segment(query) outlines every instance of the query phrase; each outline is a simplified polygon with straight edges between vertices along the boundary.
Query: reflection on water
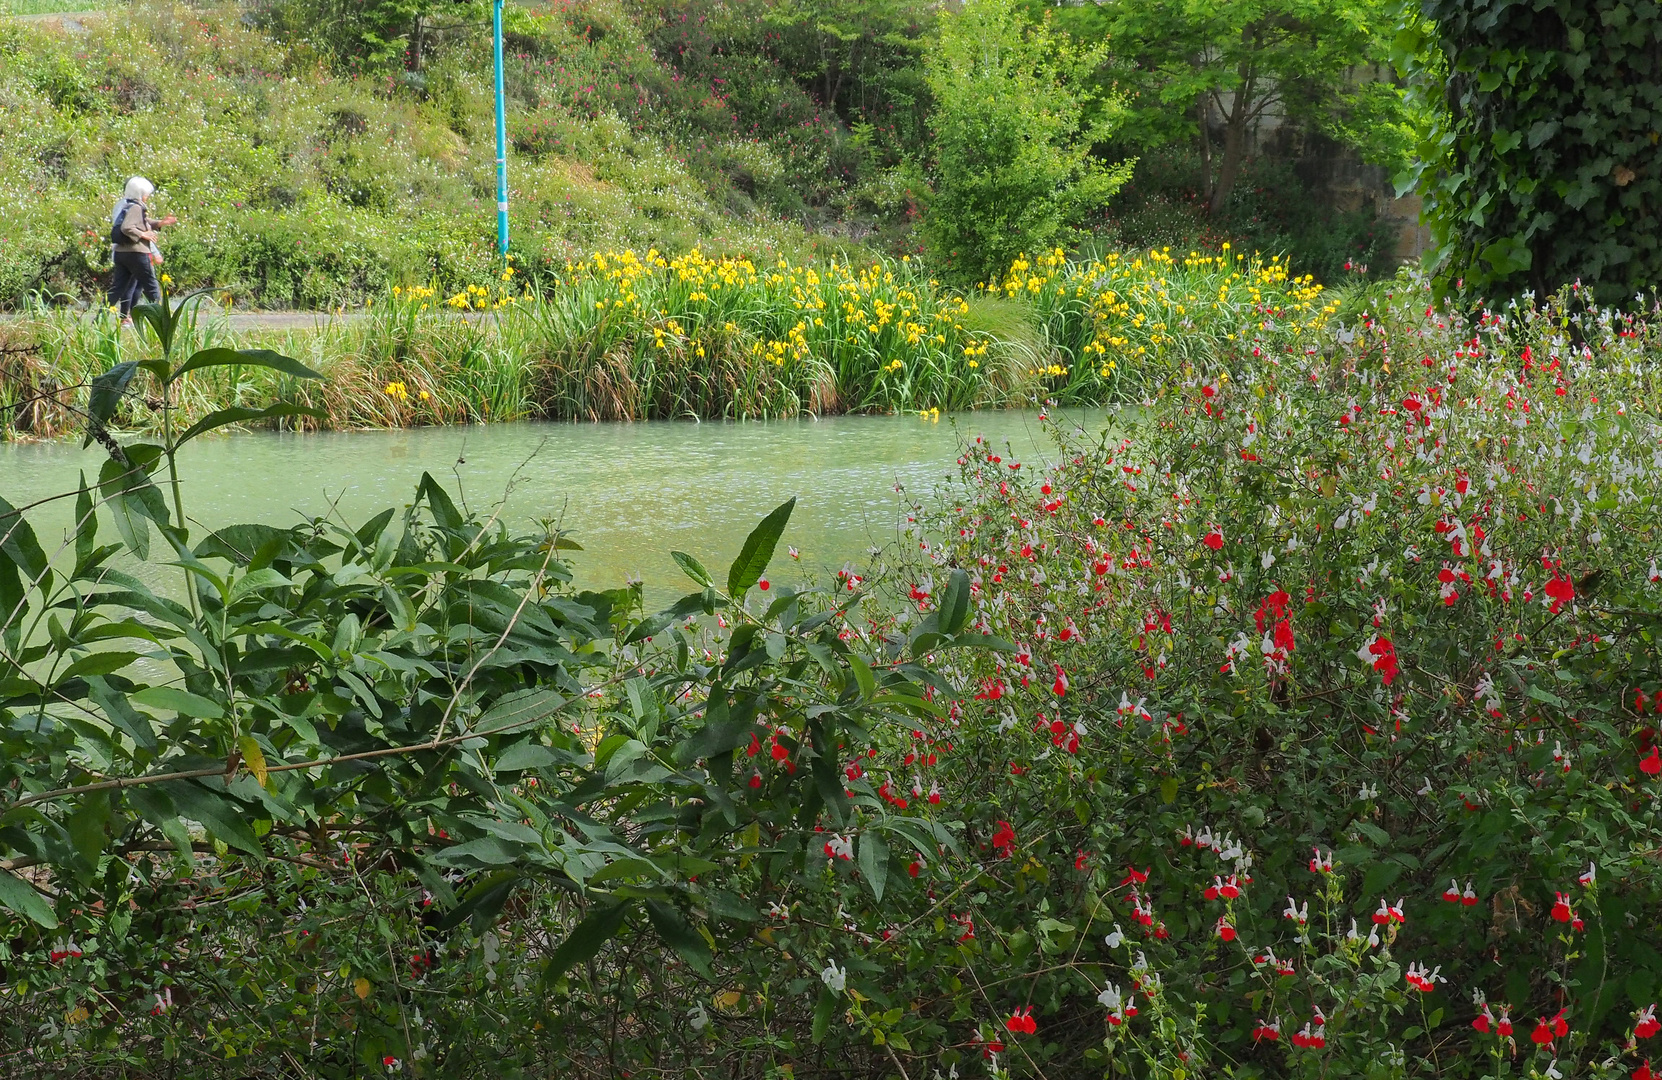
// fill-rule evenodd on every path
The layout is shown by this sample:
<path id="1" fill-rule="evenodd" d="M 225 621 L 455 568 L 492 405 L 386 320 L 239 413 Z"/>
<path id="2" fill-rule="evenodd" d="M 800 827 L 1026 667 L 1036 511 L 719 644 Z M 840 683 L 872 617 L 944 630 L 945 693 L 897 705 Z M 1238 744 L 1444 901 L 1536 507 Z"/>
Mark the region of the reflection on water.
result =
<path id="1" fill-rule="evenodd" d="M 571 559 L 580 583 L 602 587 L 641 577 L 661 597 L 683 584 L 668 551 L 687 550 L 713 568 L 724 568 L 760 516 L 793 494 L 800 500 L 783 542 L 799 548 L 804 566 L 837 566 L 893 539 L 900 504 L 896 483 L 921 496 L 954 471 L 959 442 L 981 434 L 1026 462 L 1049 461 L 1055 453 L 1034 412 L 986 412 L 933 422 L 913 416 L 848 417 L 748 423 L 520 424 L 305 435 L 262 433 L 199 440 L 181 452 L 184 499 L 193 534 L 239 522 L 291 523 L 300 515 L 335 514 L 336 520 L 358 524 L 382 507 L 407 504 L 424 469 L 476 509 L 500 506 L 510 526 L 555 519 L 585 547 Z M 0 492 L 16 506 L 75 488 L 80 470 L 95 477 L 104 451 L 71 443 L 0 444 Z M 63 541 L 73 503 L 64 499 L 29 513 L 45 547 Z M 1100 429 L 1108 414 L 1097 410 L 1065 412 L 1058 417 Z M 106 520 L 100 534 L 113 543 L 113 530 Z M 154 566 L 145 575 L 160 582 Z"/>

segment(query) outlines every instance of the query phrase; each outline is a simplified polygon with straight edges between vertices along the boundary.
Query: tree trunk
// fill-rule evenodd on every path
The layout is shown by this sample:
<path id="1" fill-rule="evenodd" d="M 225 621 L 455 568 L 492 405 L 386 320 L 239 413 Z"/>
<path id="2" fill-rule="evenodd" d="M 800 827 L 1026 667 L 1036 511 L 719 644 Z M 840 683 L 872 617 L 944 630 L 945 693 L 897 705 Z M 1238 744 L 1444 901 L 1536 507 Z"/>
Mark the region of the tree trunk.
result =
<path id="1" fill-rule="evenodd" d="M 1240 69 L 1240 78 L 1231 107 L 1226 114 L 1224 142 L 1217 178 L 1208 212 L 1216 216 L 1226 204 L 1245 157 L 1249 121 L 1252 115 L 1254 83 L 1250 66 L 1243 60 Z"/>
<path id="2" fill-rule="evenodd" d="M 1202 93 L 1196 104 L 1201 173 L 1200 180 L 1200 190 L 1202 199 L 1209 207 L 1212 197 L 1212 170 L 1209 122 L 1208 93 Z"/>

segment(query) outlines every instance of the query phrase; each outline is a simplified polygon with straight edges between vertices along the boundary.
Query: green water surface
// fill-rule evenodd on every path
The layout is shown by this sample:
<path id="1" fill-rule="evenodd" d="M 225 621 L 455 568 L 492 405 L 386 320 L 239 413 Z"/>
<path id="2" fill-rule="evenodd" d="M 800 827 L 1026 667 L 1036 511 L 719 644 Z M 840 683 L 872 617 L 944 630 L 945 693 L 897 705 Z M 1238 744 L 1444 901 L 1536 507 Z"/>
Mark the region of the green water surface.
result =
<path id="1" fill-rule="evenodd" d="M 184 500 L 193 536 L 237 522 L 295 523 L 301 515 L 329 514 L 355 526 L 382 508 L 407 504 L 424 469 L 477 509 L 501 506 L 504 519 L 516 527 L 556 518 L 584 548 L 569 559 L 581 585 L 603 587 L 641 578 L 656 597 L 680 593 L 686 584 L 668 553 L 679 548 L 722 570 L 736 554 L 747 532 L 767 511 L 793 495 L 800 500 L 783 542 L 799 549 L 803 570 L 864 562 L 870 549 L 892 543 L 908 500 L 925 499 L 955 472 L 960 442 L 982 435 L 1016 459 L 1039 466 L 1056 453 L 1035 412 L 978 412 L 936 421 L 913 416 L 869 416 L 740 423 L 657 422 L 626 424 L 529 423 L 371 432 L 296 434 L 259 433 L 200 439 L 181 452 Z M 80 470 L 95 478 L 104 455 L 100 447 L 53 442 L 0 444 L 0 494 L 18 506 L 75 488 Z M 65 542 L 73 500 L 60 500 L 28 512 L 48 552 Z M 1098 430 L 1110 420 L 1103 410 L 1053 412 L 1056 419 Z M 151 566 L 143 575 L 165 588 L 178 571 Z M 774 576 L 791 574 L 782 549 Z M 106 518 L 101 531 L 106 543 L 116 538 Z"/>

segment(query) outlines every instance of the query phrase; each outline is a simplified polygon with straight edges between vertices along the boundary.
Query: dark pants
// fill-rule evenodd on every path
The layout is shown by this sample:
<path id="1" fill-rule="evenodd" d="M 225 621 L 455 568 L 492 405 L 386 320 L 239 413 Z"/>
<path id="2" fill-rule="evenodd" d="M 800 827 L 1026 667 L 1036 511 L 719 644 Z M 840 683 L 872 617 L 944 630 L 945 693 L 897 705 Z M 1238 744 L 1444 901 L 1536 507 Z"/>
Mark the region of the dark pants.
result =
<path id="1" fill-rule="evenodd" d="M 110 305 L 119 307 L 121 316 L 126 318 L 141 294 L 154 304 L 160 301 L 160 290 L 150 255 L 147 251 L 134 252 L 116 251 L 113 255 L 114 269 L 111 287 L 108 296 Z"/>

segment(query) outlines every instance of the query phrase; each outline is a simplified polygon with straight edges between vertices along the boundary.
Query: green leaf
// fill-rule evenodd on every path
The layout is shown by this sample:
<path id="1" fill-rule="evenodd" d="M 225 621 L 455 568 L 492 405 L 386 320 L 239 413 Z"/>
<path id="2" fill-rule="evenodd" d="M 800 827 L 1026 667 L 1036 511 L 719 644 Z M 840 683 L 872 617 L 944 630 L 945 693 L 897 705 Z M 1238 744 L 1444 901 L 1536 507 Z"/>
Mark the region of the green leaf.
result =
<path id="1" fill-rule="evenodd" d="M 171 383 L 190 371 L 213 366 L 249 366 L 262 367 L 300 378 L 321 379 L 322 375 L 290 357 L 269 350 L 257 349 L 245 350 L 217 347 L 198 351 L 175 370 L 167 381 Z"/>
<path id="2" fill-rule="evenodd" d="M 266 525 L 244 524 L 230 526 L 212 532 L 198 544 L 194 553 L 199 560 L 216 557 L 225 559 L 237 565 L 246 565 L 252 562 L 256 554 L 271 544 L 281 542 L 289 536 L 289 531 Z"/>
<path id="3" fill-rule="evenodd" d="M 147 302 L 134 305 L 130 313 L 136 325 L 150 325 L 162 347 L 164 355 L 170 354 L 180 313 L 184 306 L 183 302 L 172 308 L 160 303 Z M 166 377 L 166 360 L 158 360 L 140 365 L 162 377 Z"/>
<path id="4" fill-rule="evenodd" d="M 19 566 L 31 580 L 39 580 L 44 574 L 48 565 L 47 558 L 28 522 L 12 504 L 0 496 L 0 552 Z"/>
<path id="5" fill-rule="evenodd" d="M 736 597 L 756 584 L 762 577 L 794 508 L 796 501 L 794 496 L 768 514 L 747 537 L 739 555 L 729 568 L 727 595 Z"/>
<path id="6" fill-rule="evenodd" d="M 110 651 L 92 653 L 78 658 L 58 675 L 58 685 L 75 678 L 91 675 L 105 675 L 120 671 L 139 658 L 140 654 L 129 651 Z"/>
<path id="7" fill-rule="evenodd" d="M 0 869 L 0 905 L 29 919 L 47 929 L 55 929 L 59 924 L 51 906 L 29 883 L 8 870 Z"/>
<path id="8" fill-rule="evenodd" d="M 622 925 L 629 909 L 628 903 L 614 903 L 604 906 L 596 905 L 584 919 L 576 925 L 544 964 L 541 977 L 545 988 L 550 986 L 572 967 L 592 959 L 607 941 L 614 937 Z"/>
<path id="9" fill-rule="evenodd" d="M 551 717 L 566 705 L 568 699 L 550 689 L 540 688 L 516 691 L 498 698 L 473 722 L 472 730 L 478 732 L 497 732 L 514 729 Z"/>
<path id="10" fill-rule="evenodd" d="M 159 490 L 152 485 L 144 468 L 137 463 L 125 463 L 110 459 L 101 466 L 99 484 L 100 492 L 111 512 L 117 531 L 128 548 L 142 561 L 149 556 L 149 521 L 167 522 L 166 506 Z"/>
<path id="11" fill-rule="evenodd" d="M 131 737 L 138 748 L 153 752 L 157 749 L 157 739 L 148 717 L 132 708 L 125 695 L 111 688 L 102 677 L 94 676 L 87 679 L 88 697 L 102 709 L 105 717 L 111 724 Z"/>
<path id="12" fill-rule="evenodd" d="M 106 827 L 111 817 L 110 791 L 90 792 L 82 799 L 78 807 L 69 815 L 64 824 L 76 853 L 89 864 L 95 865 L 109 838 Z"/>
<path id="13" fill-rule="evenodd" d="M 210 699 L 174 687 L 158 686 L 149 686 L 129 695 L 132 702 L 149 707 L 173 711 L 186 716 L 205 719 L 222 719 L 225 715 L 223 707 Z"/>
<path id="14" fill-rule="evenodd" d="M 874 675 L 868 663 L 857 654 L 850 652 L 848 656 L 850 667 L 854 673 L 862 698 L 868 700 L 875 696 L 876 690 L 876 684 Z"/>
<path id="15" fill-rule="evenodd" d="M 236 581 L 230 589 L 227 604 L 234 604 L 250 594 L 272 588 L 291 585 L 292 581 L 287 577 L 273 569 L 268 567 L 251 571 Z"/>
<path id="16" fill-rule="evenodd" d="M 812 1040 L 815 1045 L 822 1043 L 828 1031 L 830 1023 L 836 1011 L 837 997 L 828 986 L 822 986 L 814 1011 L 811 1035 Z"/>
<path id="17" fill-rule="evenodd" d="M 955 569 L 952 573 L 947 586 L 940 599 L 937 610 L 939 632 L 945 635 L 954 635 L 963 627 L 968 618 L 971 589 L 968 575 L 961 569 Z"/>
<path id="18" fill-rule="evenodd" d="M 656 900 L 649 899 L 645 902 L 652 925 L 659 935 L 680 957 L 701 974 L 709 977 L 709 964 L 711 953 L 708 943 L 681 916 L 673 906 Z"/>
<path id="19" fill-rule="evenodd" d="M 847 820 L 852 808 L 845 789 L 834 743 L 827 735 L 822 724 L 817 721 L 810 721 L 808 731 L 814 751 L 810 766 L 816 788 L 833 817 L 836 824 L 840 825 Z"/>
<path id="20" fill-rule="evenodd" d="M 449 930 L 464 921 L 471 918 L 474 934 L 483 934 L 500 912 L 520 879 L 518 872 L 505 870 L 486 874 L 468 890 L 456 907 L 447 913 L 440 923 L 440 930 Z"/>
<path id="21" fill-rule="evenodd" d="M 223 426 L 261 420 L 303 415 L 322 419 L 327 414 L 319 408 L 290 403 L 277 403 L 262 409 L 235 407 L 214 411 L 186 429 L 177 439 L 176 446 L 181 446 L 200 435 Z"/>
<path id="22" fill-rule="evenodd" d="M 89 423 L 104 427 L 113 416 L 128 386 L 140 367 L 136 361 L 128 361 L 116 365 L 93 379 L 90 389 L 88 408 Z M 83 445 L 91 443 L 90 433 Z"/>
<path id="23" fill-rule="evenodd" d="M 686 574 L 690 578 L 703 588 L 713 587 L 714 581 L 708 570 L 695 558 L 689 554 L 679 551 L 672 550 L 670 554 L 674 560 Z"/>
<path id="24" fill-rule="evenodd" d="M 202 784 L 194 781 L 170 781 L 161 785 L 172 798 L 182 817 L 197 821 L 222 842 L 257 858 L 263 858 L 263 851 L 248 821 L 248 813 L 240 803 L 232 799 L 215 794 Z"/>
<path id="25" fill-rule="evenodd" d="M 858 841 L 857 863 L 877 902 L 881 903 L 888 873 L 889 851 L 879 834 L 868 829 L 860 834 Z"/>
<path id="26" fill-rule="evenodd" d="M 75 543 L 77 566 L 84 566 L 96 549 L 97 519 L 84 471 L 80 475 L 80 481 L 75 510 Z"/>
<path id="27" fill-rule="evenodd" d="M 425 498 L 437 524 L 446 528 L 458 528 L 463 522 L 463 517 L 449 496 L 428 472 L 424 472 L 418 487 L 416 498 L 418 502 Z"/>
<path id="28" fill-rule="evenodd" d="M 521 771 L 542 768 L 558 763 L 562 758 L 554 750 L 531 739 L 517 743 L 504 750 L 494 763 L 494 771 L 499 773 Z"/>

